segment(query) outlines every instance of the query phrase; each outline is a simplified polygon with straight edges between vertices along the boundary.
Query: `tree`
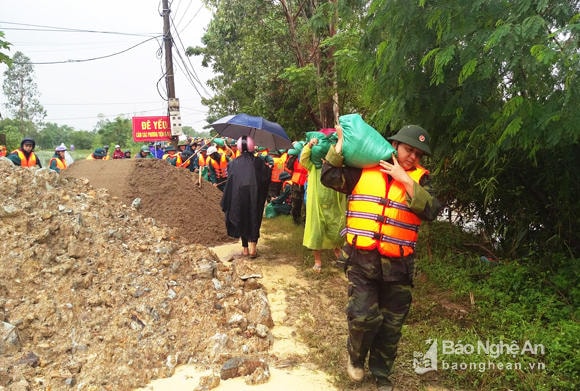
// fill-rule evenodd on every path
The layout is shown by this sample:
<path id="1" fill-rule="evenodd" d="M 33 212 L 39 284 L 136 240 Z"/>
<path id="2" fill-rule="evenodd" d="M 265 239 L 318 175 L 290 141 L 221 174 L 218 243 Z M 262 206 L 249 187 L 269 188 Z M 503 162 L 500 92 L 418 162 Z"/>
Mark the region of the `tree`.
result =
<path id="1" fill-rule="evenodd" d="M 71 133 L 69 139 L 64 142 L 75 146 L 76 149 L 91 149 L 95 144 L 96 134 L 91 131 L 84 131 L 76 130 Z"/>
<path id="2" fill-rule="evenodd" d="M 0 31 L 0 63 L 4 63 L 8 65 L 12 64 L 11 63 L 11 60 L 9 56 L 5 53 L 1 52 L 4 50 L 9 50 L 9 49 L 11 45 L 9 42 L 3 40 L 4 36 L 4 32 Z"/>
<path id="3" fill-rule="evenodd" d="M 21 127 L 22 123 L 17 120 L 8 118 L 0 120 L 0 133 L 6 134 L 6 145 L 9 152 L 19 147 L 23 137 Z M 24 125 L 25 127 L 24 134 L 33 137 L 36 135 L 34 127 L 31 122 L 25 122 Z"/>
<path id="4" fill-rule="evenodd" d="M 580 255 L 580 204 L 573 198 L 580 190 L 577 169 L 580 165 L 580 110 L 580 53 L 578 49 L 579 4 L 575 1 L 563 0 L 545 1 L 523 0 L 512 1 L 430 2 L 423 0 L 374 0 L 362 3 L 354 0 L 330 1 L 303 0 L 268 2 L 256 0 L 206 1 L 216 9 L 203 41 L 205 47 L 189 49 L 188 54 L 203 54 L 203 64 L 212 66 L 216 77 L 209 82 L 216 95 L 204 102 L 210 106 L 210 119 L 242 110 L 281 122 L 291 137 L 297 138 L 305 131 L 326 122 L 329 104 L 337 90 L 342 113 L 359 112 L 369 124 L 387 137 L 408 122 L 423 125 L 433 135 L 434 159 L 425 161 L 435 175 L 441 198 L 461 216 L 478 223 L 495 250 L 509 256 L 522 256 L 555 249 Z"/>
<path id="5" fill-rule="evenodd" d="M 7 100 L 6 107 L 20 123 L 20 131 L 24 136 L 25 122 L 28 121 L 38 124 L 43 120 L 46 114 L 38 99 L 37 85 L 34 79 L 34 70 L 29 58 L 25 56 L 22 52 L 17 51 L 13 56 L 12 63 L 4 73 L 3 91 Z"/>
<path id="6" fill-rule="evenodd" d="M 118 144 L 123 148 L 132 143 L 132 124 L 131 120 L 117 116 L 114 121 L 106 120 L 101 125 L 97 131 L 97 141 L 102 145 L 113 145 Z"/>
<path id="7" fill-rule="evenodd" d="M 46 123 L 38 134 L 35 140 L 38 146 L 49 150 L 54 148 L 62 143 L 68 143 L 72 134 L 75 130 L 71 127 L 66 125 L 61 126 L 55 123 Z"/>
<path id="8" fill-rule="evenodd" d="M 282 124 L 292 138 L 301 138 L 305 131 L 334 126 L 338 102 L 338 86 L 341 85 L 334 60 L 335 44 L 334 36 L 339 20 L 345 27 L 360 6 L 357 1 L 295 1 L 265 2 L 257 0 L 230 0 L 226 1 L 206 1 L 216 12 L 202 40 L 204 47 L 188 48 L 188 55 L 203 55 L 203 65 L 212 66 L 215 76 L 208 84 L 215 92 L 215 96 L 202 102 L 210 107 L 209 122 L 222 116 L 236 112 L 245 112 L 266 117 Z M 350 98 L 353 94 L 343 93 L 342 97 Z M 348 89 L 343 83 L 341 88 Z"/>
<path id="9" fill-rule="evenodd" d="M 350 73 L 353 81 L 364 87 L 361 91 L 365 106 L 373 113 L 371 120 L 380 129 L 390 133 L 405 123 L 422 123 L 433 135 L 438 175 L 438 187 L 444 191 L 443 198 L 460 213 L 472 213 L 498 250 L 510 256 L 527 255 L 544 250 L 566 249 L 576 255 L 580 254 L 580 235 L 576 228 L 580 223 L 580 204 L 571 196 L 580 190 L 576 167 L 580 167 L 579 155 L 580 55 L 578 49 L 578 3 L 562 0 L 539 2 L 530 0 L 453 2 L 449 3 L 374 0 L 370 3 L 359 46 L 347 67 L 358 70 L 359 74 Z"/>

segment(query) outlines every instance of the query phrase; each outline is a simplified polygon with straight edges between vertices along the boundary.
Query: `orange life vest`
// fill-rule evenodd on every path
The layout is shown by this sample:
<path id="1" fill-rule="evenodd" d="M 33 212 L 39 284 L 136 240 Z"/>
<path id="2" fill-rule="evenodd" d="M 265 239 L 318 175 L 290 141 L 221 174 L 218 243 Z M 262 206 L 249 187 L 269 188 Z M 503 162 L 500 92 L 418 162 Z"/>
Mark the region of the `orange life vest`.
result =
<path id="1" fill-rule="evenodd" d="M 293 165 L 292 178 L 291 176 L 292 183 L 302 186 L 304 186 L 305 183 L 307 179 L 308 173 L 308 172 L 305 167 L 301 165 L 298 158 L 296 158 Z"/>
<path id="2" fill-rule="evenodd" d="M 271 175 L 271 182 L 282 182 L 279 178 L 280 174 L 286 170 L 284 170 L 285 160 L 282 156 L 278 157 L 273 157 L 274 164 L 272 168 Z"/>
<path id="3" fill-rule="evenodd" d="M 52 162 L 52 161 L 56 161 L 56 165 L 58 169 L 62 171 L 63 170 L 67 168 L 67 165 L 65 160 L 56 157 L 52 157 L 49 162 L 49 167 L 51 166 Z"/>
<path id="4" fill-rule="evenodd" d="M 348 243 L 357 248 L 365 250 L 372 250 L 376 248 L 381 255 L 388 257 L 403 257 L 414 253 L 421 219 L 409 209 L 406 198 L 406 192 L 403 184 L 392 180 L 387 181 L 387 175 L 380 171 L 380 166 L 363 169 L 361 176 L 352 193 L 348 198 L 346 226 L 342 232 Z M 429 172 L 424 168 L 419 166 L 414 170 L 407 172 L 412 179 L 418 183 L 422 176 Z"/>
<path id="5" fill-rule="evenodd" d="M 35 153 L 33 152 L 30 153 L 28 158 L 27 158 L 22 150 L 18 149 L 17 149 L 12 152 L 13 153 L 17 153 L 19 157 L 21 163 L 20 166 L 23 167 L 35 167 L 37 164 L 37 158 Z"/>
<path id="6" fill-rule="evenodd" d="M 220 154 L 220 160 L 219 162 L 215 160 L 210 156 L 207 156 L 206 165 L 211 165 L 213 168 L 216 174 L 217 179 L 218 178 L 226 178 L 227 176 L 227 166 L 228 162 L 227 158 L 225 154 Z"/>
<path id="7" fill-rule="evenodd" d="M 207 158 L 203 156 L 203 155 L 200 150 L 197 155 L 198 157 L 198 165 L 200 168 L 205 167 Z"/>
<path id="8" fill-rule="evenodd" d="M 176 167 L 185 168 L 189 167 L 191 162 L 191 159 L 193 158 L 188 158 L 184 159 L 182 153 L 184 152 L 179 152 L 178 155 L 178 160 L 180 160 L 180 163 L 176 163 Z"/>
<path id="9" fill-rule="evenodd" d="M 170 163 L 170 159 L 174 159 L 175 157 L 175 167 L 180 167 L 180 166 L 183 161 L 181 157 L 180 153 L 176 153 L 172 154 L 168 153 L 166 153 L 162 156 L 162 160 L 166 160 Z"/>

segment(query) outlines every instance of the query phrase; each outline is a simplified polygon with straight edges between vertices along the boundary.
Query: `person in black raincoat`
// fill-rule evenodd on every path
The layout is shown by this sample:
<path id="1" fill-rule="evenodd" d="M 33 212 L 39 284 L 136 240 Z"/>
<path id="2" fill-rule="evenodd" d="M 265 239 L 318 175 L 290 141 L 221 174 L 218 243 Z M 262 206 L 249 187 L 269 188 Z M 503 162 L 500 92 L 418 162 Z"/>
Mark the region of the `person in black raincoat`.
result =
<path id="1" fill-rule="evenodd" d="M 228 176 L 221 202 L 222 209 L 225 214 L 226 227 L 228 236 L 241 239 L 242 245 L 242 255 L 255 258 L 257 254 L 256 246 L 260 235 L 260 230 L 264 208 L 271 177 L 271 169 L 259 158 L 254 155 L 254 140 L 248 136 L 241 136 L 237 142 L 237 149 L 241 152 L 240 156 L 230 161 L 227 168 Z"/>

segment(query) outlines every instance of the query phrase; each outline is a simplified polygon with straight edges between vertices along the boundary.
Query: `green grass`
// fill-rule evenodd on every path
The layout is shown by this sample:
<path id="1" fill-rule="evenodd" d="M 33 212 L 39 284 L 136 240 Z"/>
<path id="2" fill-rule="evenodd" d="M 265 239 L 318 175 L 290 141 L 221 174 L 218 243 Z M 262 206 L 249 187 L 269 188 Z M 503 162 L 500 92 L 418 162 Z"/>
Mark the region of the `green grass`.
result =
<path id="1" fill-rule="evenodd" d="M 576 390 L 580 380 L 578 305 L 580 296 L 577 281 L 579 260 L 562 259 L 557 270 L 544 270 L 525 260 L 500 260 L 491 263 L 481 259 L 481 254 L 463 244 L 477 242 L 474 238 L 444 223 L 437 223 L 424 226 L 419 245 L 413 304 L 403 332 L 393 378 L 405 390 L 423 390 L 435 386 L 444 386 L 451 390 Z M 344 311 L 346 303 L 346 282 L 341 270 L 329 266 L 333 252 L 325 253 L 323 273 L 316 275 L 309 270 L 313 263 L 312 253 L 302 246 L 303 228 L 294 225 L 288 215 L 264 220 L 262 232 L 272 254 L 295 266 L 307 282 L 309 289 L 294 287 L 288 295 L 288 300 L 296 309 L 292 317 L 299 324 L 298 335 L 311 349 L 310 360 L 333 377 L 337 388 L 344 390 L 360 390 L 373 389 L 369 379 L 359 386 L 349 381 L 344 372 L 346 357 L 346 322 Z M 446 340 L 460 346 L 484 344 L 488 341 L 496 346 L 516 343 L 520 349 L 528 341 L 533 345 L 544 345 L 545 354 L 503 354 L 494 359 L 482 351 L 472 354 L 444 355 L 439 346 L 440 369 L 421 376 L 414 373 L 412 365 L 415 353 L 427 351 L 426 339 Z M 473 369 L 457 370 L 440 368 L 443 360 L 471 365 Z M 510 370 L 493 367 L 498 364 L 515 365 Z M 488 365 L 481 370 L 481 363 Z M 546 366 L 538 369 L 539 364 Z"/>
<path id="2" fill-rule="evenodd" d="M 48 167 L 48 163 L 54 154 L 54 150 L 37 150 L 35 152 L 39 158 L 43 167 Z M 93 150 L 76 150 L 74 151 L 69 151 L 74 160 L 82 160 L 86 158 Z"/>

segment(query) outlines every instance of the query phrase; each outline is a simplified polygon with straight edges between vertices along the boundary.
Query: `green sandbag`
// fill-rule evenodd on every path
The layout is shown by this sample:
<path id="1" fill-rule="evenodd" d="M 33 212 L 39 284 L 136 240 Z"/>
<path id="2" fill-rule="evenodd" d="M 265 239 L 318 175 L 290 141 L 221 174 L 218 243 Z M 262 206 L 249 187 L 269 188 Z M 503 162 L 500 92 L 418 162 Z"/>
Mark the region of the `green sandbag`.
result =
<path id="1" fill-rule="evenodd" d="M 303 149 L 305 142 L 303 141 L 297 141 L 293 142 L 293 148 L 297 150 L 299 152 Z"/>
<path id="2" fill-rule="evenodd" d="M 322 160 L 326 155 L 331 145 L 330 141 L 328 139 L 324 133 L 316 131 L 312 131 L 310 132 L 306 132 L 306 142 L 308 143 L 311 139 L 316 138 L 318 139 L 318 143 L 311 148 L 311 152 L 310 159 L 316 168 L 322 168 Z"/>
<path id="3" fill-rule="evenodd" d="M 378 165 L 380 160 L 389 160 L 395 151 L 391 144 L 377 131 L 363 120 L 360 114 L 347 114 L 339 117 L 339 122 L 343 130 L 343 142 L 342 153 L 344 157 L 344 164 L 348 166 L 362 168 L 373 167 Z"/>
<path id="4" fill-rule="evenodd" d="M 271 202 L 267 204 L 265 208 L 265 217 L 267 218 L 271 218 L 276 217 L 278 213 L 277 212 L 275 207 Z"/>

